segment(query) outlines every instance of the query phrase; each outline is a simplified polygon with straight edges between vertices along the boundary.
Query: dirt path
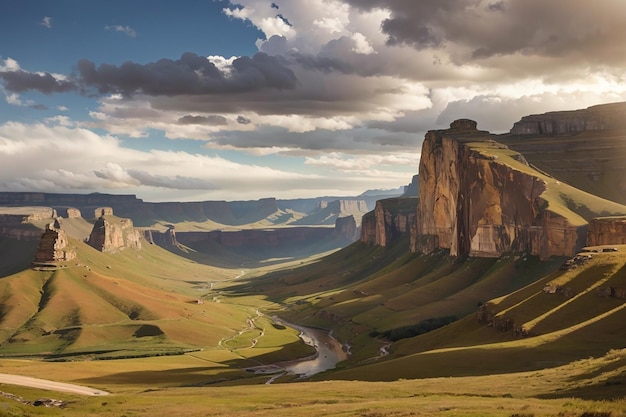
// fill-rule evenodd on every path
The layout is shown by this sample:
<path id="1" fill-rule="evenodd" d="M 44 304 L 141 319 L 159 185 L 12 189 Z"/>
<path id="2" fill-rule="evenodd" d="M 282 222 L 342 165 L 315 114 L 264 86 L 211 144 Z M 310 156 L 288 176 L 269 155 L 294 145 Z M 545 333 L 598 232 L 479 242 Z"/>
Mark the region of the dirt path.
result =
<path id="1" fill-rule="evenodd" d="M 67 392 L 81 395 L 92 396 L 100 396 L 109 395 L 108 392 L 83 386 L 59 382 L 24 376 L 0 373 L 0 383 L 4 384 L 24 386 L 28 387 L 48 390 L 62 392 Z"/>

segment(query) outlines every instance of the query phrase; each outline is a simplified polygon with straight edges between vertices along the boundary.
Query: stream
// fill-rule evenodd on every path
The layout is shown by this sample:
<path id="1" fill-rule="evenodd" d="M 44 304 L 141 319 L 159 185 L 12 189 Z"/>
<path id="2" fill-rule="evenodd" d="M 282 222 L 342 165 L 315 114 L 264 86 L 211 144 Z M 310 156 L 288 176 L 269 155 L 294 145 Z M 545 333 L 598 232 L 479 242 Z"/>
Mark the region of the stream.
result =
<path id="1" fill-rule="evenodd" d="M 302 359 L 278 363 L 273 365 L 250 368 L 249 370 L 257 374 L 264 374 L 273 375 L 267 383 L 270 384 L 276 379 L 286 373 L 298 375 L 303 379 L 324 371 L 335 368 L 336 364 L 341 361 L 347 359 L 348 355 L 343 346 L 333 337 L 331 333 L 325 330 L 297 325 L 286 322 L 277 317 L 272 317 L 275 323 L 298 330 L 300 333 L 299 337 L 307 344 L 314 347 L 318 351 L 315 355 Z"/>

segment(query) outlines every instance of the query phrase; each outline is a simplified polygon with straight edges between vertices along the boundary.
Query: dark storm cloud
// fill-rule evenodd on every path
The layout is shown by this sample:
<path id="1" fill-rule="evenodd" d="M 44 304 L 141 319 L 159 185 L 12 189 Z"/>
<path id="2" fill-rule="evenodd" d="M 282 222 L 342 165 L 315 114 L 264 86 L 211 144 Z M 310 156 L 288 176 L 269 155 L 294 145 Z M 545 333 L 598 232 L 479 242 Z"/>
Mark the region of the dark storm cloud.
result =
<path id="1" fill-rule="evenodd" d="M 533 55 L 549 57 L 561 57 L 568 54 L 579 54 L 590 62 L 599 58 L 609 62 L 623 62 L 626 51 L 626 9 L 622 0 L 608 0 L 593 3 L 583 0 L 509 0 L 495 1 L 481 6 L 475 0 L 345 0 L 350 4 L 363 9 L 385 7 L 392 11 L 391 17 L 383 22 L 382 29 L 388 36 L 389 44 L 407 44 L 419 49 L 434 47 L 463 47 L 470 50 L 469 58 L 482 59 L 497 56 L 519 54 L 524 56 Z"/>
<path id="2" fill-rule="evenodd" d="M 67 80 L 60 80 L 48 73 L 33 73 L 21 70 L 15 71 L 0 71 L 0 79 L 4 80 L 6 90 L 16 93 L 20 93 L 31 90 L 36 90 L 46 94 L 67 92 L 76 90 L 76 86 L 74 82 Z"/>
<path id="3" fill-rule="evenodd" d="M 217 115 L 201 116 L 186 115 L 178 119 L 178 124 L 185 125 L 194 125 L 217 126 L 227 125 L 227 120 L 225 117 Z"/>
<path id="4" fill-rule="evenodd" d="M 294 73 L 278 58 L 260 52 L 251 57 L 238 58 L 233 63 L 233 73 L 227 77 L 212 63 L 207 59 L 187 51 L 179 60 L 162 59 L 154 63 L 142 64 L 127 62 L 119 66 L 104 63 L 98 66 L 87 60 L 81 60 L 78 64 L 79 82 L 87 88 L 95 88 L 101 93 L 120 93 L 126 96 L 141 94 L 156 96 L 196 95 L 219 93 L 237 93 L 269 89 L 293 89 L 297 81 Z"/>
<path id="5" fill-rule="evenodd" d="M 89 93 L 94 89 L 103 94 L 119 93 L 129 97 L 138 94 L 156 96 L 197 95 L 242 93 L 267 89 L 280 90 L 292 89 L 296 87 L 297 81 L 295 74 L 287 66 L 282 58 L 268 55 L 264 53 L 258 53 L 251 57 L 242 57 L 234 60 L 232 73 L 226 76 L 211 62 L 206 58 L 187 51 L 179 60 L 163 59 L 153 63 L 141 64 L 127 61 L 119 66 L 104 63 L 97 66 L 92 61 L 80 60 L 77 65 L 77 73 L 67 80 L 59 80 L 49 73 L 33 73 L 21 70 L 0 72 L 0 79 L 4 80 L 5 87 L 8 91 L 19 93 L 30 90 L 36 90 L 46 94 L 65 92 L 80 89 L 84 93 Z"/>

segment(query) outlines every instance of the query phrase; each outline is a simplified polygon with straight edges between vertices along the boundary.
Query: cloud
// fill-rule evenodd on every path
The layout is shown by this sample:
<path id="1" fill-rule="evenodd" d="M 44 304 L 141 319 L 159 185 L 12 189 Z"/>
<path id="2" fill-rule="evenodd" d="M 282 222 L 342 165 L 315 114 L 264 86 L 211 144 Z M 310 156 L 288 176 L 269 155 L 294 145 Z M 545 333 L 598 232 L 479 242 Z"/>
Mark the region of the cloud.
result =
<path id="1" fill-rule="evenodd" d="M 220 126 L 225 125 L 229 122 L 225 117 L 217 115 L 200 116 L 186 115 L 178 119 L 178 123 L 182 125 L 197 125 Z"/>
<path id="2" fill-rule="evenodd" d="M 52 27 L 52 18 L 48 16 L 45 16 L 40 23 L 43 26 L 49 29 Z"/>
<path id="3" fill-rule="evenodd" d="M 77 87 L 74 82 L 50 73 L 34 73 L 18 69 L 7 69 L 0 71 L 0 77 L 4 82 L 4 87 L 9 91 L 15 93 L 20 93 L 31 90 L 35 90 L 45 94 L 60 93 L 75 91 Z"/>
<path id="4" fill-rule="evenodd" d="M 500 1 L 486 0 L 479 1 L 467 0 L 385 0 L 381 1 L 363 0 L 345 0 L 350 4 L 365 10 L 384 7 L 392 13 L 382 24 L 382 29 L 388 37 L 388 43 L 392 45 L 408 44 L 418 49 L 437 49 L 446 51 L 458 64 L 475 61 L 488 65 L 488 58 L 507 57 L 519 60 L 531 56 L 561 59 L 560 65 L 567 65 L 566 57 L 575 57 L 579 64 L 583 62 L 589 65 L 599 61 L 615 66 L 624 65 L 626 46 L 622 41 L 626 35 L 626 16 L 621 0 L 606 0 L 593 7 L 585 2 L 566 0 L 543 1 L 539 0 L 504 0 Z"/>
<path id="5" fill-rule="evenodd" d="M 104 64 L 97 66 L 92 61 L 82 60 L 78 62 L 78 82 L 86 88 L 96 88 L 100 93 L 121 94 L 127 96 L 138 94 L 161 96 L 228 94 L 271 89 L 294 89 L 297 80 L 293 72 L 283 64 L 280 58 L 258 53 L 251 57 L 236 58 L 232 63 L 232 70 L 228 77 L 208 59 L 187 51 L 179 60 L 163 59 L 153 63 L 143 64 L 125 62 L 119 66 Z"/>
<path id="6" fill-rule="evenodd" d="M 120 25 L 105 25 L 104 28 L 106 30 L 118 32 L 120 32 L 128 36 L 128 37 L 135 38 L 137 35 L 135 30 L 129 26 L 128 25 L 124 26 Z"/>
<path id="7" fill-rule="evenodd" d="M 373 184 L 381 188 L 392 187 L 405 182 L 408 176 L 395 173 L 375 179 L 354 178 L 318 173 L 303 174 L 292 170 L 263 167 L 256 164 L 237 163 L 217 156 L 211 156 L 178 151 L 142 151 L 124 147 L 120 140 L 110 135 L 100 135 L 83 128 L 59 125 L 51 121 L 50 125 L 40 123 L 30 124 L 11 122 L 0 125 L 0 159 L 4 160 L 0 167 L 0 188 L 9 191 L 85 192 L 93 191 L 133 193 L 148 201 L 184 201 L 257 199 L 264 197 L 292 198 L 293 196 L 310 197 L 322 195 L 355 195 Z"/>

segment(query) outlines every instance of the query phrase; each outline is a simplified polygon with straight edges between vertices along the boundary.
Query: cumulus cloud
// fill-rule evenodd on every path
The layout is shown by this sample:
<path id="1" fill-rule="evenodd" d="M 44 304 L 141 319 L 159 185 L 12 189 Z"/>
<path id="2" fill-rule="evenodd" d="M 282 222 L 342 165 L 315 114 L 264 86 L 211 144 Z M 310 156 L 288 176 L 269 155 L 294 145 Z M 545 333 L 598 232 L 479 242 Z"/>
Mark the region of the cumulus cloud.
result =
<path id="1" fill-rule="evenodd" d="M 500 1 L 486 0 L 426 0 L 417 2 L 412 0 L 345 0 L 352 5 L 367 10 L 381 7 L 391 11 L 391 16 L 383 21 L 382 28 L 387 36 L 389 45 L 408 44 L 418 49 L 435 48 L 445 49 L 459 61 L 481 61 L 488 58 L 503 56 L 514 57 L 519 60 L 529 56 L 547 57 L 560 59 L 574 55 L 577 60 L 590 64 L 600 61 L 617 66 L 624 64 L 626 47 L 622 41 L 626 35 L 626 17 L 622 0 L 607 0 L 593 6 L 583 1 L 559 0 L 548 1 L 536 0 L 504 0 Z"/>
<path id="2" fill-rule="evenodd" d="M 135 193 L 148 201 L 169 200 L 231 200 L 254 199 L 271 196 L 286 198 L 294 196 L 348 195 L 355 190 L 368 189 L 372 182 L 362 178 L 337 178 L 333 175 L 315 173 L 307 174 L 230 161 L 219 157 L 176 151 L 141 151 L 124 147 L 120 140 L 110 135 L 99 135 L 87 129 L 56 124 L 52 120 L 50 124 L 28 124 L 13 122 L 0 125 L 0 158 L 4 161 L 0 166 L 0 188 L 10 191 L 85 192 L 91 191 Z M 380 187 L 397 187 L 397 178 L 381 177 L 376 185 Z"/>

